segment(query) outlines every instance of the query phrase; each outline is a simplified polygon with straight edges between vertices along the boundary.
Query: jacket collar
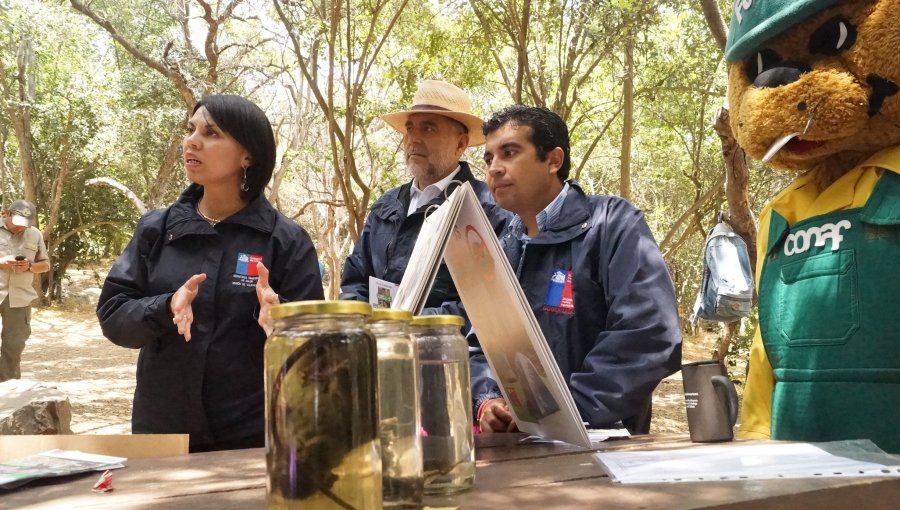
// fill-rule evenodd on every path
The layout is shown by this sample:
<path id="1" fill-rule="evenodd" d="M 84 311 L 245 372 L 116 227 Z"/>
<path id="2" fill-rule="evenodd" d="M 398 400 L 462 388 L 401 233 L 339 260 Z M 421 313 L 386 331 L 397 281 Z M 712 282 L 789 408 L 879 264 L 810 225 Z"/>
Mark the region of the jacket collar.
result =
<path id="1" fill-rule="evenodd" d="M 591 208 L 587 197 L 578 183 L 573 180 L 568 180 L 569 189 L 566 195 L 560 212 L 546 224 L 544 228 L 530 243 L 535 244 L 553 244 L 568 241 L 588 230 L 590 224 Z"/>
<path id="2" fill-rule="evenodd" d="M 404 219 L 410 202 L 410 189 L 413 181 L 410 181 L 388 192 L 373 204 L 371 212 L 383 220 L 392 221 Z M 449 195 L 460 185 L 465 182 L 477 182 L 467 162 L 459 161 L 460 169 L 455 178 L 446 189 L 444 193 L 419 208 L 419 212 L 425 208 L 442 204 Z"/>
<path id="3" fill-rule="evenodd" d="M 191 184 L 182 193 L 178 200 L 171 206 L 166 224 L 166 229 L 169 234 L 168 240 L 172 240 L 185 235 L 207 235 L 216 234 L 216 230 L 200 217 L 196 211 L 196 205 L 203 195 L 203 187 L 196 184 Z M 252 200 L 242 209 L 233 215 L 223 220 L 220 224 L 237 224 L 254 229 L 269 235 L 273 232 L 277 214 L 262 194 Z"/>

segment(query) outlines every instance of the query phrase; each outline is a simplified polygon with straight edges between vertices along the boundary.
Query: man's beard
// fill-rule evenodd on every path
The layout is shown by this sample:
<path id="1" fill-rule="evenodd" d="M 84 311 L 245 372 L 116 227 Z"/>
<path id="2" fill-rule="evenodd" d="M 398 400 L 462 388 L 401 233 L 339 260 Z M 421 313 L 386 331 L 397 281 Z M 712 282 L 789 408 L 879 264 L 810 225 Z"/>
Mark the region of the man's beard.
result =
<path id="1" fill-rule="evenodd" d="M 421 181 L 434 183 L 445 177 L 457 166 L 458 161 L 454 150 L 452 148 L 440 153 L 434 153 L 423 161 L 419 158 L 414 159 L 407 156 L 406 161 L 407 169 L 414 178 L 419 182 Z"/>

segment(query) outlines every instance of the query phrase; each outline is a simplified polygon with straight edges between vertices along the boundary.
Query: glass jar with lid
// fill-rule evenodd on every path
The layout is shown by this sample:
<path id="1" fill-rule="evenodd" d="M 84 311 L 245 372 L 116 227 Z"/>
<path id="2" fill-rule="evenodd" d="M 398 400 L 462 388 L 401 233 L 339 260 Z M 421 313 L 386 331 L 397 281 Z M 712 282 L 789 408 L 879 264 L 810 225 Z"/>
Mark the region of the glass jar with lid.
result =
<path id="1" fill-rule="evenodd" d="M 475 469 L 471 388 L 468 353 L 468 345 L 460 330 L 464 323 L 461 317 L 453 315 L 414 316 L 411 326 L 412 335 L 415 340 L 420 372 L 420 399 L 422 422 L 423 466 L 425 478 L 425 493 L 431 495 L 444 495 L 462 492 L 471 488 L 474 482 Z"/>
<path id="2" fill-rule="evenodd" d="M 418 508 L 422 507 L 423 489 L 422 452 L 418 384 L 418 370 L 414 344 L 409 333 L 409 323 L 412 318 L 412 312 L 390 309 L 374 309 L 368 326 L 377 340 L 378 362 L 378 374 L 382 468 L 383 505 L 387 508 Z"/>
<path id="3" fill-rule="evenodd" d="M 268 509 L 302 509 L 337 508 L 376 509 L 381 507 L 381 464 L 378 431 L 376 343 L 366 324 L 372 308 L 366 303 L 351 301 L 300 301 L 273 306 L 270 313 L 275 328 L 265 347 L 267 501 Z"/>

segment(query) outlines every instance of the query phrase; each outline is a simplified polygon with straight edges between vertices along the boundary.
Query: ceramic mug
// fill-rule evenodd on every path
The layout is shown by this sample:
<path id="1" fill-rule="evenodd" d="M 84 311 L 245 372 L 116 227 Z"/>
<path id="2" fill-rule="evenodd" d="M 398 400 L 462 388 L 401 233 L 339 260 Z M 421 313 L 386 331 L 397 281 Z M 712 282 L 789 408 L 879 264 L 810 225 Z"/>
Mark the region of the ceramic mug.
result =
<path id="1" fill-rule="evenodd" d="M 733 428 L 736 422 L 738 411 L 738 399 L 734 385 L 728 377 L 725 366 L 715 360 L 690 363 L 682 366 L 684 394 L 690 437 L 693 442 L 712 442 L 731 441 L 733 437 Z"/>

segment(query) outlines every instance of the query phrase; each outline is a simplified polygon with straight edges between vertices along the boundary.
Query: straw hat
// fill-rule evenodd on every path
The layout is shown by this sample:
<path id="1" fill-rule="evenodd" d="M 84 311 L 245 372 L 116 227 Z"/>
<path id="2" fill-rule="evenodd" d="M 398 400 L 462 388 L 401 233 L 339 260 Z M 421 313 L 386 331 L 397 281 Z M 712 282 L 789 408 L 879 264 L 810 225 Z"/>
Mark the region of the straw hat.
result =
<path id="1" fill-rule="evenodd" d="M 458 121 L 468 128 L 469 140 L 469 146 L 476 146 L 485 143 L 485 138 L 482 131 L 483 120 L 471 113 L 471 101 L 463 90 L 447 82 L 435 80 L 426 80 L 421 82 L 414 96 L 412 107 L 408 110 L 381 115 L 381 119 L 398 132 L 405 134 L 406 130 L 405 124 L 409 115 L 415 113 L 428 113 L 442 115 Z"/>

